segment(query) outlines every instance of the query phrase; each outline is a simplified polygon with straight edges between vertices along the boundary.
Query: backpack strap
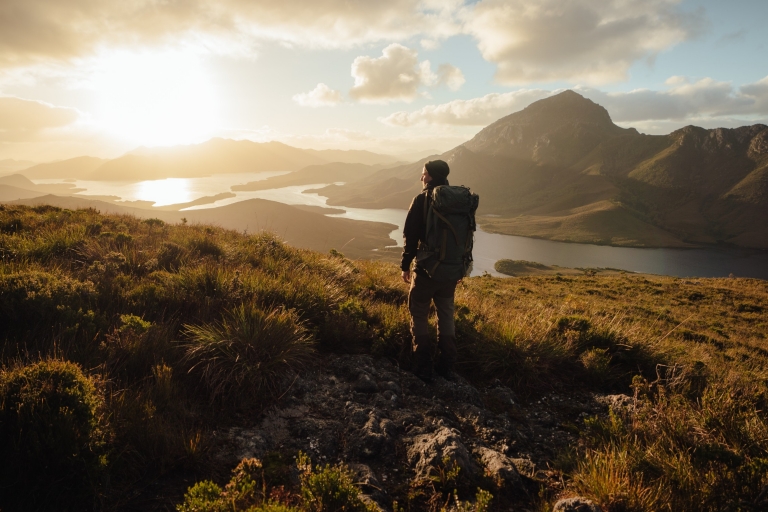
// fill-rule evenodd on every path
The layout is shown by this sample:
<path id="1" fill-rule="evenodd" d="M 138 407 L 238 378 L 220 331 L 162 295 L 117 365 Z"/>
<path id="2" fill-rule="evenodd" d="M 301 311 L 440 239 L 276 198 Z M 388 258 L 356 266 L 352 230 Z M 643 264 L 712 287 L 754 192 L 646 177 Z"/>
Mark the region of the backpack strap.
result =
<path id="1" fill-rule="evenodd" d="M 456 245 L 459 245 L 459 238 L 455 228 L 454 227 L 448 219 L 447 219 L 435 209 L 433 207 L 433 211 L 437 217 L 445 223 L 450 229 L 454 236 L 456 243 Z"/>

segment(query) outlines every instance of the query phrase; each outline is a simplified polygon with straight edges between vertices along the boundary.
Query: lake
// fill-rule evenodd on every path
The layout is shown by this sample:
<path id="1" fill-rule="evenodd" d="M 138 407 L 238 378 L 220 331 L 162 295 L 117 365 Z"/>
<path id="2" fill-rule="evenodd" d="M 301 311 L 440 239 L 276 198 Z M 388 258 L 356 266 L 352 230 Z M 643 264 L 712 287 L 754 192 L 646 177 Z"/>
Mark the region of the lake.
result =
<path id="1" fill-rule="evenodd" d="M 493 234 L 478 230 L 475 239 L 473 276 L 485 273 L 502 276 L 492 268 L 498 259 L 526 260 L 565 267 L 615 268 L 635 272 L 686 277 L 726 277 L 730 275 L 768 279 L 768 251 L 756 251 L 733 249 L 640 249 L 557 242 L 516 236 Z M 231 191 L 232 186 L 283 174 L 279 172 L 264 173 L 224 174 L 201 178 L 174 178 L 133 183 L 121 182 L 67 181 L 78 188 L 86 189 L 78 195 L 106 195 L 119 197 L 125 201 L 154 201 L 156 206 L 192 201 L 200 197 Z M 217 207 L 253 198 L 267 199 L 287 204 L 326 207 L 326 197 L 304 191 L 327 185 L 317 184 L 256 191 L 234 191 L 235 196 L 209 204 L 196 206 L 188 209 L 201 209 Z M 385 222 L 398 226 L 391 233 L 393 245 L 402 246 L 402 231 L 406 213 L 404 209 L 369 209 L 332 207 L 346 210 L 341 214 L 328 215 L 358 220 Z M 59 183 L 63 180 L 33 180 L 37 183 Z"/>

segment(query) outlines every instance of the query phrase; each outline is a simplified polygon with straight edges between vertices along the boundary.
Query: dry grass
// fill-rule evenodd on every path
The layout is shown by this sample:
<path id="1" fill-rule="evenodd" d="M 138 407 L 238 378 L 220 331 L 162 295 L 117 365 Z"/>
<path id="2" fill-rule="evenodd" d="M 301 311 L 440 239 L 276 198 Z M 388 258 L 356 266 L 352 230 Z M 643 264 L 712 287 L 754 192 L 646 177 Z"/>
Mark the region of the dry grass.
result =
<path id="1" fill-rule="evenodd" d="M 283 377 L 306 364 L 311 349 L 367 353 L 396 359 L 400 345 L 409 339 L 406 288 L 395 265 L 293 249 L 269 233 L 248 236 L 209 227 L 150 223 L 126 216 L 101 215 L 91 210 L 68 211 L 49 207 L 1 207 L 0 212 L 0 363 L 5 369 L 19 361 L 29 364 L 51 356 L 72 361 L 106 383 L 105 406 L 115 432 L 109 470 L 113 484 L 104 502 L 118 504 L 138 486 L 183 468 L 206 472 L 206 434 L 233 420 L 221 399 L 211 408 L 210 398 L 234 393 L 265 394 L 265 406 Z M 457 334 L 460 370 L 480 384 L 499 378 L 523 396 L 535 396 L 554 387 L 578 387 L 587 391 L 638 393 L 635 412 L 587 422 L 572 470 L 562 474 L 570 492 L 587 494 L 609 510 L 760 510 L 768 459 L 765 407 L 768 376 L 768 283 L 749 279 L 688 279 L 623 274 L 588 276 L 537 276 L 507 279 L 480 277 L 463 280 L 457 291 Z"/>

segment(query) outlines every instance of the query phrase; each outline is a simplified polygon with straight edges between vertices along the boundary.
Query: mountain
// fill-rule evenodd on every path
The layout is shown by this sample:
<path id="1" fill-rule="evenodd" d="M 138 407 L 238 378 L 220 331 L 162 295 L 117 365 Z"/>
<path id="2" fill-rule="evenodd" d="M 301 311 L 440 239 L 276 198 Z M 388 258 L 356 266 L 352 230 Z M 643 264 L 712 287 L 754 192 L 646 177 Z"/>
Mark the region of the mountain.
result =
<path id="1" fill-rule="evenodd" d="M 100 158 L 85 156 L 54 162 L 35 165 L 27 168 L 20 171 L 23 175 L 31 179 L 55 179 L 59 178 L 80 179 L 86 178 L 90 174 L 107 160 Z"/>
<path id="2" fill-rule="evenodd" d="M 0 175 L 8 173 L 12 173 L 29 167 L 35 165 L 35 162 L 22 160 L 4 159 L 0 161 Z"/>
<path id="3" fill-rule="evenodd" d="M 302 150 L 277 142 L 258 143 L 246 140 L 238 141 L 218 138 L 196 145 L 146 149 L 129 153 L 119 158 L 106 162 L 91 173 L 88 179 L 108 181 L 113 180 L 119 181 L 126 180 L 136 181 L 177 177 L 197 177 L 220 173 L 231 173 L 273 171 L 293 171 L 312 164 L 328 163 L 323 159 Z"/>
<path id="4" fill-rule="evenodd" d="M 768 126 L 762 125 L 710 130 L 689 126 L 667 135 L 653 136 L 616 126 L 604 108 L 572 91 L 565 91 L 503 118 L 483 129 L 471 140 L 447 152 L 412 164 L 381 170 L 365 181 L 324 188 L 322 194 L 330 198 L 327 204 L 374 208 L 405 208 L 421 188 L 417 178 L 425 161 L 439 157 L 451 165 L 450 183 L 468 185 L 481 196 L 478 222 L 487 231 L 576 242 L 632 246 L 687 247 L 722 243 L 755 248 L 768 248 L 768 137 Z"/>
<path id="5" fill-rule="evenodd" d="M 351 163 L 331 163 L 322 165 L 312 165 L 287 174 L 271 177 L 264 180 L 250 182 L 242 185 L 234 185 L 231 190 L 249 191 L 270 189 L 291 186 L 341 182 L 347 183 L 367 178 L 382 167 Z"/>
<path id="6" fill-rule="evenodd" d="M 400 163 L 408 159 L 395 157 L 395 156 L 379 154 L 363 150 L 333 150 L 335 149 L 320 150 L 304 149 L 305 152 L 323 159 L 329 162 L 372 165 L 392 165 Z"/>

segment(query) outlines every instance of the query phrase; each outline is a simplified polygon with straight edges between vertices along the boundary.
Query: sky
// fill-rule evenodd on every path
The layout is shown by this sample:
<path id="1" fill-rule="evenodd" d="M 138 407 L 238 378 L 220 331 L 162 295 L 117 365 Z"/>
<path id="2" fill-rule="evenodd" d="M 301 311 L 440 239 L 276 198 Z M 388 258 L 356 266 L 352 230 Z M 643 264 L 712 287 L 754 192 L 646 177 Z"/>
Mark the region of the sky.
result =
<path id="1" fill-rule="evenodd" d="M 395 155 L 432 150 L 442 152 L 463 143 L 491 122 L 563 89 L 572 89 L 605 107 L 616 124 L 652 134 L 665 134 L 690 124 L 714 129 L 768 122 L 768 0 L 387 0 L 1 0 L 0 5 L 0 158 L 44 162 L 84 155 L 113 158 L 139 147 L 199 143 L 214 137 L 281 142 L 303 148 L 363 149 Z"/>

